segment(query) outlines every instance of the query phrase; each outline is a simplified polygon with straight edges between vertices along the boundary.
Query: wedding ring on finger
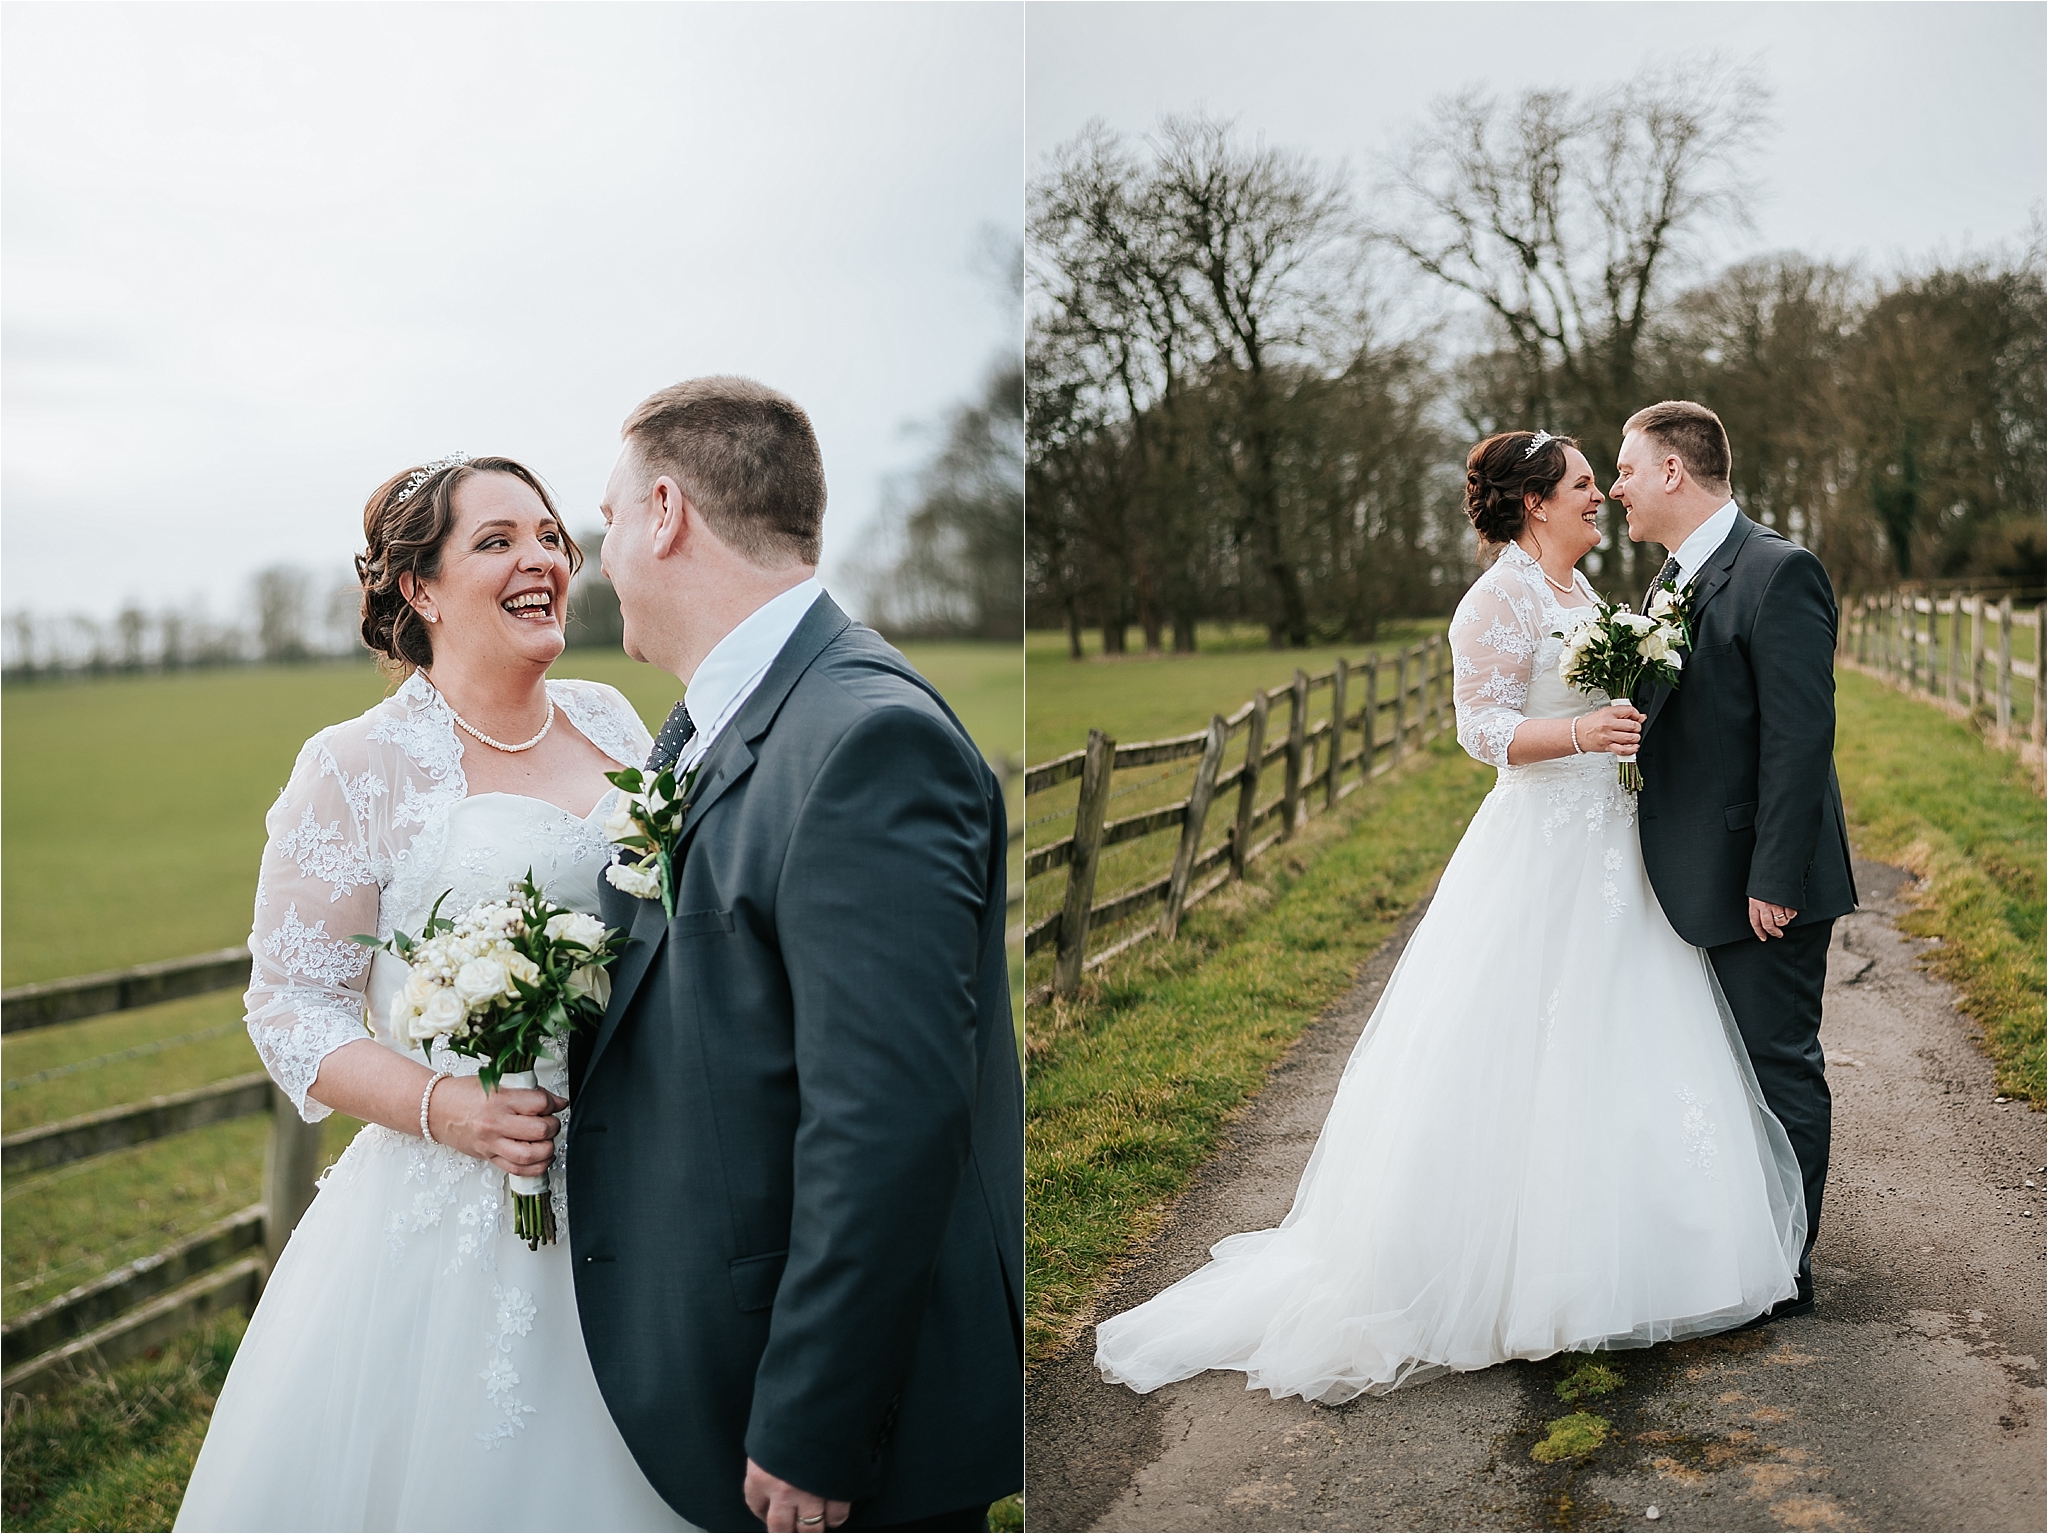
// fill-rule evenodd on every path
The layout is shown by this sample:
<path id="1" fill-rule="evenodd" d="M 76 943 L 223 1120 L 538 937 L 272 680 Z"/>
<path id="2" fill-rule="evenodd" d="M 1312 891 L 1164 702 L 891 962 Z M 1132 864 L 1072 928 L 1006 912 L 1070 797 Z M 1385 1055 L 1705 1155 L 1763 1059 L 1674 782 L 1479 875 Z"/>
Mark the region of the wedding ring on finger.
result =
<path id="1" fill-rule="evenodd" d="M 815 1527 L 824 1521 L 822 1513 L 817 1515 L 808 1516 L 799 1518 L 800 1525 L 807 1527 Z"/>

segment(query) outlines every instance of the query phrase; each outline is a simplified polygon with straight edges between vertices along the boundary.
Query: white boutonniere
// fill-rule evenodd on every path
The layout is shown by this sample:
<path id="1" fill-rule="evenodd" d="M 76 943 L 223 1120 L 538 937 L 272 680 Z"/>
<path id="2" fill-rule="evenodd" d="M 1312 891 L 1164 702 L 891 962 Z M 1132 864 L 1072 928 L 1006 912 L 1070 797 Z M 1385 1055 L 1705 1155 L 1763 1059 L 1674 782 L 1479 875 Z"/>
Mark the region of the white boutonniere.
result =
<path id="1" fill-rule="evenodd" d="M 674 918 L 676 884 L 674 859 L 698 769 L 692 768 L 678 784 L 671 766 L 649 780 L 640 769 L 628 768 L 605 775 L 621 792 L 620 802 L 602 826 L 606 841 L 639 855 L 634 861 L 616 861 L 604 870 L 607 880 L 629 896 L 660 901 L 667 917 Z"/>

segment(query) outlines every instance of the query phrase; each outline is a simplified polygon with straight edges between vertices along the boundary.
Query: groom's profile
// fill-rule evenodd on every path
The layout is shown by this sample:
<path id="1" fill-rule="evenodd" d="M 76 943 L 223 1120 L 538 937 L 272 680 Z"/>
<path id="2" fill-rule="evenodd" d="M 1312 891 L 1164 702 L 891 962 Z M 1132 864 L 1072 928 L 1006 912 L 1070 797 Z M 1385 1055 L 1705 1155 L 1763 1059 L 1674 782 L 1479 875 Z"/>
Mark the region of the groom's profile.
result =
<path id="1" fill-rule="evenodd" d="M 604 920 L 630 933 L 602 1027 L 572 1058 L 568 1151 L 574 1269 L 583 1331 L 605 1401 L 648 1479 L 680 1514 L 706 1529 L 984 1529 L 987 1503 L 1022 1486 L 1022 1100 L 1004 946 L 1006 825 L 998 782 L 949 708 L 895 649 L 840 610 L 815 580 L 826 489 L 817 438 L 797 403 L 751 380 L 714 376 L 663 389 L 629 415 L 606 497 L 602 566 L 618 591 L 627 653 L 675 673 L 687 691 L 656 741 L 652 760 L 690 783 L 675 862 L 673 909 L 605 887 Z"/>

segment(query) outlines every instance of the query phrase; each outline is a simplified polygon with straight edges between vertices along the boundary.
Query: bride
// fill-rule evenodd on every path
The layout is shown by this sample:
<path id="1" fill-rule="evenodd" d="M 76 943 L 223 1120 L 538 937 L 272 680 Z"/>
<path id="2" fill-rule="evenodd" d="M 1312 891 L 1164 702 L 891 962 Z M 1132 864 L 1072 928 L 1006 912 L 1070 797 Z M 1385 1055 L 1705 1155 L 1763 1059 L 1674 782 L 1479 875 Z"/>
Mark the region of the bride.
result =
<path id="1" fill-rule="evenodd" d="M 607 849 L 599 828 L 614 794 L 601 773 L 643 761 L 652 743 L 638 716 L 614 688 L 544 676 L 562 650 L 567 584 L 581 557 L 536 476 L 511 459 L 456 457 L 395 476 L 369 499 L 359 568 L 365 641 L 406 678 L 390 698 L 309 740 L 272 811 L 256 896 L 248 1027 L 267 1069 L 309 1122 L 338 1111 L 369 1121 L 328 1174 L 272 1273 L 225 1384 L 177 1520 L 178 1529 L 688 1529 L 643 1476 L 610 1418 L 592 1375 L 576 1311 L 557 1137 L 566 1112 L 562 1066 L 541 1061 L 542 1090 L 482 1092 L 475 1059 L 422 1054 L 391 1035 L 386 1012 L 408 973 L 402 961 L 348 942 L 353 933 L 418 932 L 438 896 L 453 915 L 531 871 L 555 903 L 594 913 Z M 504 1175 L 551 1165 L 559 1241 L 531 1252 L 512 1230 Z"/>
<path id="2" fill-rule="evenodd" d="M 1742 1042 L 1702 953 L 1678 938 L 1653 897 L 1640 856 L 1633 796 L 1618 786 L 1614 754 L 1634 752 L 1642 718 L 1631 705 L 1573 691 L 1559 679 L 1560 635 L 1583 619 L 1594 598 L 1575 562 L 1596 546 L 1602 493 L 1575 442 L 1513 431 L 1484 440 L 1468 456 L 1466 506 L 1482 540 L 1500 555 L 1464 596 L 1450 627 L 1459 741 L 1499 771 L 1354 1050 L 1290 1211 L 1277 1229 L 1232 1236 L 1214 1246 L 1211 1263 L 1142 1305 L 1099 1325 L 1096 1362 L 1104 1378 L 1145 1393 L 1208 1369 L 1244 1370 L 1248 1387 L 1333 1404 L 1439 1375 L 1570 1350 L 1634 1347 L 1733 1328 L 1794 1294 L 1805 1223 L 1801 1178 L 1783 1129 L 1765 1106 Z"/>

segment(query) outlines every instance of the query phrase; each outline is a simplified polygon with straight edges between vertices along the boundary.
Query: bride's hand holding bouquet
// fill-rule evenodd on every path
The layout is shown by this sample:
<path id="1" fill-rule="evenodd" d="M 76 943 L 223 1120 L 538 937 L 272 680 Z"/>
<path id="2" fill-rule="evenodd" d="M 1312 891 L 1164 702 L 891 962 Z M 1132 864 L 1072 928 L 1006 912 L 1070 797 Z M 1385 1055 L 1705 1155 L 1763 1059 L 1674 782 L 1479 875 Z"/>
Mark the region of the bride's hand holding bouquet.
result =
<path id="1" fill-rule="evenodd" d="M 1613 703 L 1580 721 L 1574 734 L 1581 750 L 1616 751 L 1620 785 L 1631 792 L 1640 791 L 1643 780 L 1634 755 L 1642 717 L 1627 703 L 1645 675 L 1671 688 L 1678 687 L 1689 633 L 1684 597 L 1667 585 L 1653 593 L 1647 615 L 1633 613 L 1626 603 L 1596 602 L 1583 621 L 1552 635 L 1565 641 L 1558 672 L 1565 683 L 1586 692 L 1605 694 Z M 1618 728 L 1624 718 L 1634 722 L 1629 729 Z"/>
<path id="2" fill-rule="evenodd" d="M 430 1053 L 436 1040 L 452 1053 L 481 1060 L 478 1082 L 487 1100 L 500 1088 L 538 1090 L 535 1066 L 542 1056 L 559 1057 L 574 1031 L 600 1022 L 611 991 L 608 968 L 618 957 L 620 936 L 591 915 L 550 905 L 529 872 L 505 901 L 482 902 L 454 920 L 441 916 L 438 900 L 418 937 L 396 932 L 387 942 L 359 934 L 355 942 L 389 951 L 412 967 L 405 985 L 392 1001 L 389 1022 L 393 1035 Z M 546 1171 L 552 1147 L 534 1175 L 508 1171 L 517 1234 L 532 1248 L 555 1241 L 556 1230 Z"/>

